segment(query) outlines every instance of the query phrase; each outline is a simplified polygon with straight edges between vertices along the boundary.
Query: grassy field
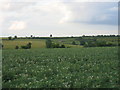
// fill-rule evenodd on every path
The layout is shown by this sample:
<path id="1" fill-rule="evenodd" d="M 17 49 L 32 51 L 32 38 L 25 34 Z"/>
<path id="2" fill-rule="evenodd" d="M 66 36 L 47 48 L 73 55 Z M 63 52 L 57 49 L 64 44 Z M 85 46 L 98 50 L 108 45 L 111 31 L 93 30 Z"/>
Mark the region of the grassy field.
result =
<path id="1" fill-rule="evenodd" d="M 9 50 L 3 50 L 3 78 L 3 88 L 61 88 L 89 88 L 119 88 L 118 84 L 119 78 L 118 69 L 119 71 L 118 64 L 119 60 L 118 59 L 118 48 L 116 47 L 96 47 L 94 48 L 70 48 L 58 49 L 60 48 L 53 49 L 49 49 L 43 48 L 39 49 L 21 50 L 23 49 L 17 50 L 13 50 L 7 49 Z"/>
<path id="2" fill-rule="evenodd" d="M 3 38 L 2 40 L 3 46 L 4 44 L 4 49 L 15 49 L 16 46 L 22 47 L 21 46 L 25 45 L 30 42 L 32 43 L 32 49 L 43 48 L 47 47 L 46 46 L 45 41 L 46 43 L 46 39 L 22 39 L 8 40 L 7 38 Z M 57 39 L 51 38 L 52 42 L 60 44 L 63 44 L 67 47 L 76 48 L 80 48 L 84 46 L 80 46 L 80 41 L 76 39 L 79 39 L 79 36 L 78 38 L 74 38 L 70 37 L 72 38 L 66 38 L 60 39 L 62 38 L 58 39 L 60 38 Z M 96 39 L 98 41 L 104 41 L 109 42 L 115 44 L 119 43 L 118 42 L 118 37 L 83 37 L 83 39 L 89 39 L 87 40 Z M 72 45 L 72 42 L 75 41 L 76 45 Z"/>
<path id="3" fill-rule="evenodd" d="M 45 48 L 46 44 L 45 46 L 45 40 L 39 39 L 19 39 L 15 40 L 4 40 L 2 41 L 4 45 L 4 48 L 7 49 L 14 49 L 16 45 L 17 46 L 22 47 L 20 46 L 25 45 L 29 42 L 33 43 L 32 44 L 32 48 Z"/>
<path id="4" fill-rule="evenodd" d="M 3 46 L 4 44 L 4 49 L 15 49 L 16 46 L 22 47 L 21 46 L 25 45 L 30 42 L 32 43 L 32 49 L 42 48 L 46 48 L 46 44 L 45 43 L 46 39 L 18 39 L 14 40 L 2 40 Z M 74 48 L 79 48 L 83 46 L 77 45 L 72 45 L 72 41 L 74 41 L 74 39 L 70 39 L 72 38 L 68 39 L 57 39 L 51 40 L 56 43 L 63 44 L 67 47 L 68 46 Z"/>

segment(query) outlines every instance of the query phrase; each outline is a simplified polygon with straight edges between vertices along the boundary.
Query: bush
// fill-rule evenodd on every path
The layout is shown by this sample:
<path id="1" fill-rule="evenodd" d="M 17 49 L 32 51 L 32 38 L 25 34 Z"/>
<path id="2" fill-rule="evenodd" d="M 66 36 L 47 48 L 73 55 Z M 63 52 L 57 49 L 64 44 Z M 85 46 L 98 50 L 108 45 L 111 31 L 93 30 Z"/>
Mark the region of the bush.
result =
<path id="1" fill-rule="evenodd" d="M 87 47 L 96 47 L 98 45 L 94 42 L 89 42 L 91 41 L 87 42 Z"/>
<path id="2" fill-rule="evenodd" d="M 106 46 L 115 46 L 112 42 L 108 42 L 107 44 L 106 42 Z"/>
<path id="3" fill-rule="evenodd" d="M 29 42 L 27 45 L 28 49 L 30 49 L 32 44 L 32 43 Z"/>
<path id="4" fill-rule="evenodd" d="M 1 50 L 4 46 L 4 44 L 3 46 L 0 42 L 0 48 Z"/>
<path id="5" fill-rule="evenodd" d="M 19 46 L 16 46 L 15 49 L 19 49 Z"/>
<path id="6" fill-rule="evenodd" d="M 65 48 L 65 45 L 61 45 L 61 48 Z"/>
<path id="7" fill-rule="evenodd" d="M 29 42 L 26 46 L 21 46 L 22 49 L 30 49 L 32 44 L 32 43 Z"/>
<path id="8" fill-rule="evenodd" d="M 85 45 L 85 41 L 83 40 L 81 40 L 80 43 L 80 45 Z"/>
<path id="9" fill-rule="evenodd" d="M 21 46 L 22 49 L 28 49 L 28 47 L 26 46 Z"/>
<path id="10" fill-rule="evenodd" d="M 55 48 L 60 48 L 60 45 L 58 44 L 56 44 Z"/>
<path id="11" fill-rule="evenodd" d="M 96 42 L 97 46 L 102 46 L 100 47 L 107 46 L 106 41 L 98 41 Z"/>
<path id="12" fill-rule="evenodd" d="M 56 44 L 57 43 L 52 43 L 52 48 L 65 48 L 65 45 L 59 45 L 58 43 Z"/>

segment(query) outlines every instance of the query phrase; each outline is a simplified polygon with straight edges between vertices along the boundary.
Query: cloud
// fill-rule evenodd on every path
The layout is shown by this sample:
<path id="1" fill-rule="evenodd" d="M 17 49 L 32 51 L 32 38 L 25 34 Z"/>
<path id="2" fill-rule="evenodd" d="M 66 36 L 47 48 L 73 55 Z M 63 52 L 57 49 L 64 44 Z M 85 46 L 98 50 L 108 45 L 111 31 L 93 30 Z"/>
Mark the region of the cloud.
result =
<path id="1" fill-rule="evenodd" d="M 75 3 L 64 3 L 64 4 L 66 7 L 66 11 L 65 15 L 60 21 L 60 22 L 65 23 L 82 23 L 97 24 L 107 24 L 114 25 L 116 24 L 117 26 L 117 20 L 118 18 L 117 13 L 118 13 L 117 11 L 113 13 L 113 12 L 110 11 L 110 8 L 113 6 L 117 6 L 117 3 L 110 3 L 106 2 L 108 3 L 98 2 L 97 3 L 91 2 L 86 3 L 80 2 L 76 2 L 78 3 L 73 2 Z M 113 10 L 117 9 L 115 8 L 111 9 Z"/>
<path id="2" fill-rule="evenodd" d="M 74 34 L 79 34 L 79 32 L 83 33 L 88 31 L 87 29 L 94 30 L 96 29 L 96 32 L 99 32 L 97 28 L 100 28 L 99 30 L 105 30 L 106 28 L 105 26 L 105 29 L 102 28 L 102 29 L 100 27 L 104 27 L 105 25 L 109 26 L 113 26 L 113 27 L 117 26 L 117 11 L 114 10 L 116 9 L 110 10 L 114 7 L 117 7 L 116 3 L 111 3 L 107 2 L 103 3 L 97 2 L 81 2 L 78 0 L 38 0 L 21 0 L 23 1 L 17 0 L 13 0 L 15 1 L 6 2 L 2 3 L 0 7 L 0 16 L 1 14 L 0 18 L 2 25 L 2 29 L 5 35 L 8 34 L 16 33 L 19 35 L 27 35 L 33 33 L 45 35 L 51 33 L 51 32 L 55 34 L 55 33 L 64 32 L 69 33 L 70 29 L 71 31 L 71 33 L 75 31 L 76 33 Z M 94 27 L 87 28 L 85 27 L 87 26 L 88 27 L 88 25 L 92 25 Z M 111 30 L 114 29 L 112 32 L 117 29 L 113 28 L 107 28 L 107 29 Z M 21 30 L 21 32 L 18 32 L 18 30 Z M 106 33 L 108 32 L 110 31 L 106 31 Z M 96 28 L 92 28 L 95 27 L 97 27 Z"/>
<path id="3" fill-rule="evenodd" d="M 26 23 L 22 21 L 14 21 L 8 29 L 11 30 L 21 30 L 26 28 Z"/>
<path id="4" fill-rule="evenodd" d="M 118 11 L 118 7 L 113 7 L 108 10 L 112 11 Z"/>
<path id="5" fill-rule="evenodd" d="M 115 22 L 112 21 L 112 19 L 110 20 L 111 17 L 112 18 L 116 19 L 117 17 L 115 16 L 116 12 L 115 13 L 109 12 L 114 10 L 116 10 L 116 8 L 115 6 L 108 2 L 109 3 L 91 2 L 80 2 L 79 0 L 75 0 L 74 2 L 71 0 L 70 1 L 66 0 L 44 0 L 39 1 L 29 2 L 27 0 L 23 2 L 21 2 L 18 0 L 18 2 L 16 1 L 3 3 L 1 9 L 3 10 L 2 14 L 3 13 L 5 14 L 4 18 L 8 18 L 6 17 L 21 19 L 33 18 L 33 15 L 40 14 L 36 16 L 42 17 L 46 17 L 45 16 L 49 18 L 50 17 L 56 19 L 55 21 L 58 20 L 58 23 L 80 23 L 103 24 L 112 24 L 112 22 L 114 26 Z M 55 18 L 56 17 L 59 17 L 59 20 Z M 55 17 L 52 17 L 52 15 L 55 16 Z M 59 16 L 58 14 L 59 12 Z M 112 8 L 111 6 L 112 5 Z"/>

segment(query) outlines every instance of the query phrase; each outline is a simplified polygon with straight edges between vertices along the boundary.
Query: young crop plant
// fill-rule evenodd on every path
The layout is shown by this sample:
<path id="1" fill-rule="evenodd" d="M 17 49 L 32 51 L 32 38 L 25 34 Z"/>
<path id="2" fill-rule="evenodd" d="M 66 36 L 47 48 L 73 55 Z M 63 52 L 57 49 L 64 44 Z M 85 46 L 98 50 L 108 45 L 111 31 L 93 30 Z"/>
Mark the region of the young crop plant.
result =
<path id="1" fill-rule="evenodd" d="M 119 88 L 119 76 L 118 69 L 119 71 L 118 64 L 119 62 L 118 57 L 118 51 L 116 47 L 98 47 L 94 48 L 92 47 L 90 48 L 65 48 L 61 49 L 59 48 L 49 49 L 45 48 L 41 49 L 34 49 L 26 50 L 22 49 L 18 50 L 14 50 L 9 49 L 7 50 L 3 50 L 2 62 L 3 66 L 2 68 L 3 76 L 3 83 L 2 81 L 3 88 Z"/>

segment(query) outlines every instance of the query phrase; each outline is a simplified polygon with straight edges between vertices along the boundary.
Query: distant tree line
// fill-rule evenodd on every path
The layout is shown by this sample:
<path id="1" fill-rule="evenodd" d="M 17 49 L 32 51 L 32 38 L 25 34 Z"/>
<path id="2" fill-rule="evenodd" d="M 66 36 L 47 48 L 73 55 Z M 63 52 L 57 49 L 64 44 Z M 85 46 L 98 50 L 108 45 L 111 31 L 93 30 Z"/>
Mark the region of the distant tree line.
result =
<path id="1" fill-rule="evenodd" d="M 79 37 L 72 37 L 74 36 L 68 37 L 52 37 L 52 33 L 50 36 L 51 37 L 36 37 L 32 35 L 29 37 L 19 37 L 19 38 L 16 36 L 13 37 L 9 36 L 8 39 L 9 40 L 22 39 L 47 39 L 51 38 L 52 39 L 61 39 L 74 38 L 79 39 L 77 38 L 90 37 L 120 37 L 120 35 L 101 35 L 93 36 L 95 35 L 91 36 L 88 36 L 84 35 Z"/>
<path id="2" fill-rule="evenodd" d="M 32 35 L 29 37 L 24 37 L 26 38 L 23 37 L 19 38 L 21 37 L 18 38 L 17 36 L 11 37 L 12 36 L 8 37 L 8 40 L 23 39 L 46 39 L 46 48 L 68 48 L 63 44 L 61 44 L 52 42 L 52 39 L 62 39 L 75 38 L 75 41 L 72 41 L 71 44 L 74 45 L 81 45 L 85 47 L 99 47 L 114 46 L 120 46 L 120 44 L 119 40 L 117 44 L 117 39 L 120 40 L 119 38 L 120 35 L 104 35 L 90 36 L 86 36 L 84 35 L 80 37 L 72 37 L 74 36 L 68 37 L 52 37 L 52 33 L 50 36 L 51 37 L 36 37 Z M 114 41 L 101 40 L 97 40 L 100 39 L 97 37 L 118 37 L 115 41 L 115 44 Z M 18 47 L 20 46 L 15 46 L 15 49 L 20 49 L 18 48 L 25 49 L 30 49 L 32 47 L 32 43 L 29 42 L 29 43 L 23 46 Z M 2 48 L 5 46 L 2 44 L 0 44 L 0 48 Z M 77 40 L 77 44 L 76 42 Z M 88 38 L 85 38 L 86 37 Z M 93 38 L 90 38 L 91 37 Z"/>

